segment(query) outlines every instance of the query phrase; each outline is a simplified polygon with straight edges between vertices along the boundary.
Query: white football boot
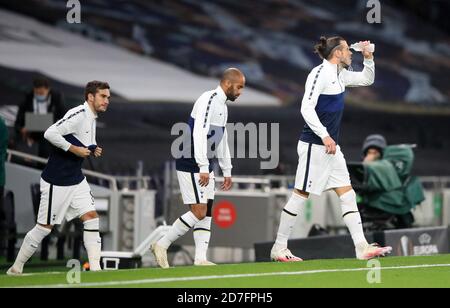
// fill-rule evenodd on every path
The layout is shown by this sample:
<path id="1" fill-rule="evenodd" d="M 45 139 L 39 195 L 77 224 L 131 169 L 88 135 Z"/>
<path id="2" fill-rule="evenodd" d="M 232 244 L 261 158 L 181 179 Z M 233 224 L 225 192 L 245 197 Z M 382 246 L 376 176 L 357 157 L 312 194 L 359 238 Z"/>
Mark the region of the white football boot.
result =
<path id="1" fill-rule="evenodd" d="M 372 259 L 378 257 L 383 257 L 392 252 L 392 247 L 388 246 L 384 247 L 380 247 L 378 244 L 374 243 L 367 246 L 362 250 L 360 250 L 356 249 L 356 253 L 357 259 L 362 260 L 367 260 Z"/>
<path id="2" fill-rule="evenodd" d="M 160 246 L 156 243 L 153 243 L 151 246 L 151 250 L 155 257 L 156 262 L 160 267 L 165 269 L 170 267 L 167 258 L 167 249 L 164 248 Z"/>
<path id="3" fill-rule="evenodd" d="M 272 261 L 281 262 L 298 262 L 303 261 L 302 259 L 293 255 L 289 249 L 285 248 L 284 248 L 280 250 L 276 250 L 273 248 L 272 247 L 271 254 L 271 259 Z"/>

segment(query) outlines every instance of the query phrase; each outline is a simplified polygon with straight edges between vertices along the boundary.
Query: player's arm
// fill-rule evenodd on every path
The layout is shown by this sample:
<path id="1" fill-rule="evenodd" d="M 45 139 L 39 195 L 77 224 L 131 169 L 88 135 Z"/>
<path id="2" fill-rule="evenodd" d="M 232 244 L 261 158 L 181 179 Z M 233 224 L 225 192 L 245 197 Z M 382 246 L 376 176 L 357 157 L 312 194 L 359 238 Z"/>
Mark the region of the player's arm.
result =
<path id="1" fill-rule="evenodd" d="M 197 164 L 200 170 L 200 186 L 206 186 L 209 181 L 209 161 L 207 155 L 207 135 L 210 128 L 210 124 L 211 112 L 209 112 L 208 105 L 211 96 L 206 95 L 202 95 L 195 103 L 194 112 L 194 117 L 195 119 L 193 133 L 194 153 L 194 157 Z"/>
<path id="2" fill-rule="evenodd" d="M 326 128 L 320 121 L 315 110 L 318 100 L 319 96 L 323 89 L 326 77 L 324 73 L 310 73 L 308 76 L 305 87 L 305 91 L 301 107 L 301 113 L 304 119 L 307 124 L 315 134 L 321 138 L 326 148 L 326 152 L 330 154 L 334 154 L 336 150 L 336 145 L 333 139 L 330 137 Z"/>
<path id="3" fill-rule="evenodd" d="M 63 136 L 74 133 L 78 130 L 83 120 L 83 116 L 80 114 L 66 114 L 64 118 L 60 120 L 48 128 L 44 134 L 44 138 L 50 142 L 50 143 L 66 152 L 69 151 L 76 155 L 80 157 L 86 157 L 90 155 L 90 150 L 86 148 L 75 146 L 68 142 Z"/>
<path id="4" fill-rule="evenodd" d="M 373 58 L 373 53 L 363 50 L 362 53 L 364 57 L 363 63 L 364 67 L 361 72 L 355 72 L 349 71 L 345 69 L 341 73 L 343 77 L 344 85 L 347 87 L 368 86 L 372 85 L 375 79 L 375 64 Z"/>
<path id="5" fill-rule="evenodd" d="M 223 174 L 225 180 L 221 188 L 226 191 L 230 189 L 232 185 L 231 171 L 232 169 L 231 158 L 228 141 L 227 130 L 225 126 L 223 137 L 217 148 L 217 155 L 219 164 Z"/>

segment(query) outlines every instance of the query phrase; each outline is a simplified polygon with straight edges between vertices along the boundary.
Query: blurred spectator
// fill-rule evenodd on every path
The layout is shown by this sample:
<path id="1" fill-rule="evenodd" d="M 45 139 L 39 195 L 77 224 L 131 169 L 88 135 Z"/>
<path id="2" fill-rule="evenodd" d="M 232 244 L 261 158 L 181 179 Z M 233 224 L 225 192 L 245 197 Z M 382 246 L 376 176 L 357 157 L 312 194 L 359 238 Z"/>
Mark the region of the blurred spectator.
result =
<path id="1" fill-rule="evenodd" d="M 411 175 L 414 159 L 413 146 L 409 145 L 394 145 L 388 146 L 385 138 L 381 135 L 370 135 L 365 140 L 362 147 L 364 180 L 361 188 L 357 192 L 361 198 L 358 203 L 364 223 L 365 229 L 373 231 L 395 228 L 409 228 L 413 226 L 414 220 L 412 210 L 424 200 L 423 188 L 418 178 Z"/>
<path id="2" fill-rule="evenodd" d="M 26 128 L 25 118 L 26 113 L 45 114 L 53 113 L 53 123 L 64 116 L 65 111 L 65 107 L 62 94 L 52 89 L 48 80 L 42 77 L 34 78 L 33 85 L 33 90 L 25 96 L 24 100 L 20 105 L 15 124 L 16 136 L 16 145 L 19 149 L 32 154 L 37 154 L 38 156 L 47 158 L 50 153 L 50 146 L 43 136 L 44 132 L 29 132 Z M 20 146 L 21 141 L 24 148 Z"/>
<path id="3" fill-rule="evenodd" d="M 375 161 L 381 159 L 382 159 L 384 150 L 386 148 L 387 144 L 386 140 L 383 135 L 374 134 L 373 135 L 369 135 L 365 140 L 363 144 L 362 150 L 363 156 L 363 162 L 365 163 Z"/>

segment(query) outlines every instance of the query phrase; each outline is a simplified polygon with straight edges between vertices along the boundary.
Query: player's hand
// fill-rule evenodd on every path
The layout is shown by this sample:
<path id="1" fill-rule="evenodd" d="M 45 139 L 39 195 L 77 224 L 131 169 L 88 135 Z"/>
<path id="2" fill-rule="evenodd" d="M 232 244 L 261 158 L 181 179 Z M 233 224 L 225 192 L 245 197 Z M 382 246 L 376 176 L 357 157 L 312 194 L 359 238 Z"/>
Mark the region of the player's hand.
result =
<path id="1" fill-rule="evenodd" d="M 201 187 L 206 187 L 208 185 L 209 181 L 209 175 L 210 177 L 209 173 L 200 173 L 200 176 L 199 183 Z"/>
<path id="2" fill-rule="evenodd" d="M 323 143 L 325 146 L 327 155 L 328 154 L 332 154 L 333 156 L 336 152 L 336 144 L 334 140 L 329 136 L 323 138 Z"/>
<path id="3" fill-rule="evenodd" d="M 97 146 L 94 152 L 94 155 L 96 158 L 102 156 L 102 148 Z"/>
<path id="4" fill-rule="evenodd" d="M 71 145 L 69 149 L 69 151 L 77 156 L 82 158 L 86 158 L 86 157 L 90 156 L 91 152 L 89 149 L 83 147 L 79 147 L 77 146 Z"/>
<path id="5" fill-rule="evenodd" d="M 366 46 L 367 48 L 370 44 L 370 41 L 364 41 L 359 43 L 363 46 L 363 50 L 361 52 L 364 57 L 364 58 L 368 59 L 372 59 L 373 57 L 373 53 L 368 51 L 367 50 Z"/>
<path id="6" fill-rule="evenodd" d="M 221 188 L 223 191 L 227 191 L 231 189 L 232 185 L 232 178 L 230 177 L 224 177 L 224 181 L 222 185 L 221 184 Z"/>

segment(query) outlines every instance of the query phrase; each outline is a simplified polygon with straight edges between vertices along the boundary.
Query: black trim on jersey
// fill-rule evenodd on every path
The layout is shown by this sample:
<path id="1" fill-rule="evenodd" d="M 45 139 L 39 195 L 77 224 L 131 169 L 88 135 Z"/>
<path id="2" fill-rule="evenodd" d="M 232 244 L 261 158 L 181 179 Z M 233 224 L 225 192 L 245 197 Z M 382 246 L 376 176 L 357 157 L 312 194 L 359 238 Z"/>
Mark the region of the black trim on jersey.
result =
<path id="1" fill-rule="evenodd" d="M 321 65 L 318 70 L 314 79 L 313 83 L 309 97 L 309 99 L 311 99 L 315 86 L 316 83 L 321 70 L 323 67 L 323 65 Z"/>
<path id="2" fill-rule="evenodd" d="M 305 174 L 303 187 L 303 191 L 305 191 L 306 192 L 308 176 L 309 174 L 310 161 L 311 155 L 312 143 L 309 143 L 307 155 L 306 169 Z"/>
<path id="3" fill-rule="evenodd" d="M 196 188 L 194 173 L 191 173 L 191 180 L 193 185 L 194 191 L 195 196 L 197 204 L 200 204 L 200 200 L 198 195 L 197 186 Z"/>
<path id="4" fill-rule="evenodd" d="M 51 225 L 51 216 L 52 206 L 53 188 L 53 184 L 50 184 L 49 195 L 48 211 L 47 214 L 47 225 Z"/>
<path id="5" fill-rule="evenodd" d="M 194 231 L 203 231 L 212 232 L 208 229 L 202 228 L 196 228 L 192 231 L 196 232 Z"/>
<path id="6" fill-rule="evenodd" d="M 211 103 L 213 99 L 217 94 L 216 92 L 212 94 L 209 100 L 206 111 L 205 116 L 203 127 L 204 129 L 206 126 L 208 116 Z"/>
<path id="7" fill-rule="evenodd" d="M 207 210 L 206 217 L 212 217 L 212 209 L 214 200 L 212 199 L 208 199 L 207 202 Z"/>
<path id="8" fill-rule="evenodd" d="M 344 213 L 342 217 L 344 218 L 346 215 L 354 213 L 359 213 L 359 211 L 348 211 L 350 212 L 346 212 L 345 215 Z"/>
<path id="9" fill-rule="evenodd" d="M 183 217 L 179 217 L 180 221 L 184 224 L 190 229 L 193 227 L 189 226 L 189 224 L 185 222 L 182 218 Z"/>
<path id="10" fill-rule="evenodd" d="M 98 230 L 84 229 L 84 232 L 99 232 L 99 230 Z"/>
<path id="11" fill-rule="evenodd" d="M 59 126 L 66 121 L 79 114 L 86 111 L 85 110 L 84 108 L 70 115 L 66 118 L 61 119 L 56 125 L 57 126 Z"/>
<path id="12" fill-rule="evenodd" d="M 285 209 L 282 210 L 291 216 L 295 216 L 294 217 L 298 215 L 295 214 L 290 212 Z"/>

